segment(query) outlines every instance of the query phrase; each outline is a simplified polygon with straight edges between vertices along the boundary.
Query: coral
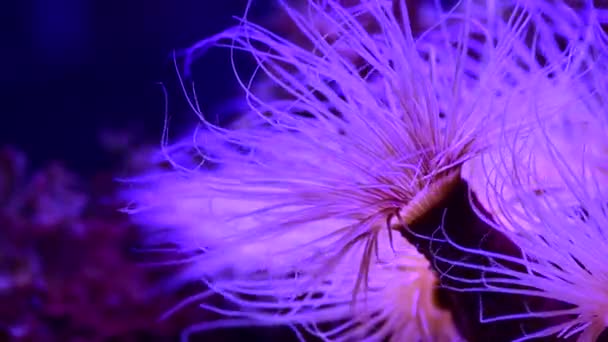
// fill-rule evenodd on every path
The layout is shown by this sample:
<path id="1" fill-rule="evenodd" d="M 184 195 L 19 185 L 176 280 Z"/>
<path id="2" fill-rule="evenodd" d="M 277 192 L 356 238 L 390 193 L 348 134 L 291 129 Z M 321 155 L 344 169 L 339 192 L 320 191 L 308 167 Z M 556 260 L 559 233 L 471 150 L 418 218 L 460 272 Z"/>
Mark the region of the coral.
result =
<path id="1" fill-rule="evenodd" d="M 138 232 L 125 215 L 118 212 L 120 205 L 113 196 L 115 184 L 111 177 L 100 175 L 94 180 L 84 181 L 57 163 L 30 174 L 25 156 L 15 149 L 5 148 L 0 153 L 0 183 L 2 187 L 0 213 L 0 285 L 0 296 L 2 303 L 0 310 L 0 330 L 5 339 L 36 341 L 101 340 L 109 338 L 125 340 L 137 340 L 147 336 L 176 335 L 176 329 L 167 324 L 157 324 L 157 319 L 178 297 L 159 295 L 155 285 L 159 278 L 138 264 L 132 249 L 137 245 Z"/>

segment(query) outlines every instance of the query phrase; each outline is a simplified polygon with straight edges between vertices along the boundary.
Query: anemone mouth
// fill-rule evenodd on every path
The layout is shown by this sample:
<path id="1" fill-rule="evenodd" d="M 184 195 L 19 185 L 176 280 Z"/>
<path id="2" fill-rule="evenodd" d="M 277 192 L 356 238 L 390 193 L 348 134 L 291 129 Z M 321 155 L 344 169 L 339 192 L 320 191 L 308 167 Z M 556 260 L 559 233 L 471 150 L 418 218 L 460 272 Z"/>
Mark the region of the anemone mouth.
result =
<path id="1" fill-rule="evenodd" d="M 403 225 L 412 225 L 419 219 L 425 215 L 434 208 L 441 204 L 457 186 L 460 181 L 460 166 L 438 176 L 419 192 L 404 206 L 400 208 L 398 216 L 393 220 L 391 228 L 397 230 L 402 229 Z"/>

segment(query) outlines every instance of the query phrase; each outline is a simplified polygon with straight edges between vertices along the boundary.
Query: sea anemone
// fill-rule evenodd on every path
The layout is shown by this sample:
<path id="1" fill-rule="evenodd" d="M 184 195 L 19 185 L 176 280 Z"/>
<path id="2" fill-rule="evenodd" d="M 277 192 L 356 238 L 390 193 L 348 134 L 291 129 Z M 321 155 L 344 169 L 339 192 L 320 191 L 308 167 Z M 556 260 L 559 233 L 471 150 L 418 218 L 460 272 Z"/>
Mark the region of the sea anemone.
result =
<path id="1" fill-rule="evenodd" d="M 173 243 L 181 252 L 193 252 L 188 279 L 202 279 L 212 292 L 222 294 L 234 307 L 201 306 L 225 314 L 226 320 L 199 324 L 190 331 L 238 325 L 288 325 L 303 328 L 324 339 L 347 340 L 367 338 L 401 340 L 448 341 L 460 339 L 447 313 L 436 302 L 435 276 L 429 268 L 430 250 L 412 246 L 394 232 L 415 225 L 461 186 L 461 165 L 494 148 L 500 133 L 509 132 L 509 122 L 500 108 L 505 101 L 495 94 L 516 76 L 512 51 L 522 46 L 528 15 L 513 15 L 510 21 L 497 20 L 498 4 L 466 1 L 448 12 L 437 7 L 438 23 L 414 38 L 405 1 L 366 0 L 347 5 L 335 0 L 309 1 L 304 11 L 280 1 L 282 12 L 289 16 L 308 43 L 295 43 L 243 17 L 238 26 L 196 45 L 190 57 L 218 44 L 251 54 L 258 64 L 251 78 L 239 77 L 249 109 L 246 122 L 224 128 L 209 123 L 194 100 L 193 107 L 202 121 L 193 138 L 171 145 L 165 142 L 162 155 L 172 164 L 172 170 L 153 172 L 136 180 L 126 195 L 134 202 L 130 210 L 141 224 L 149 228 L 150 243 Z M 286 96 L 257 95 L 254 85 L 260 73 Z M 526 117 L 516 116 L 518 130 L 525 128 Z M 375 29 L 367 30 L 360 21 L 363 16 Z M 199 164 L 189 157 L 195 150 Z M 323 29 L 314 25 L 322 19 Z"/>

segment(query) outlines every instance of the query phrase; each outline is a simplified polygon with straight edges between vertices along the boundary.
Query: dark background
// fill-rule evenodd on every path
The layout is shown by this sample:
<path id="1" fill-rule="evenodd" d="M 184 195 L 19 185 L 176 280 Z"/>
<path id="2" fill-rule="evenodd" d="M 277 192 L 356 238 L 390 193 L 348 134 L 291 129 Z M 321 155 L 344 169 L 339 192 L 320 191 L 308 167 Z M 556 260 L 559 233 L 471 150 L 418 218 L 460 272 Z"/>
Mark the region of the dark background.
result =
<path id="1" fill-rule="evenodd" d="M 184 132 L 196 118 L 189 109 L 177 79 L 177 73 L 174 67 L 173 52 L 187 48 L 196 42 L 237 23 L 235 16 L 242 16 L 247 0 L 9 0 L 0 6 L 0 139 L 0 146 L 9 144 L 26 152 L 35 169 L 52 160 L 61 160 L 69 168 L 80 173 L 89 174 L 111 166 L 112 158 L 100 147 L 100 133 L 110 130 L 132 132 L 155 144 L 159 144 L 166 105 L 174 133 Z M 196 82 L 198 99 L 207 114 L 218 113 L 220 105 L 234 95 L 236 86 L 227 51 L 213 50 L 195 65 L 192 80 Z M 267 15 L 273 20 L 271 0 L 256 0 L 250 16 L 262 22 Z M 159 82 L 170 92 L 167 102 Z M 452 4 L 455 0 L 441 0 L 442 5 Z"/>
<path id="2" fill-rule="evenodd" d="M 188 112 L 184 98 L 179 89 L 172 56 L 173 51 L 186 48 L 197 41 L 222 30 L 236 22 L 233 16 L 242 14 L 246 0 L 128 0 L 29 0 L 3 4 L 3 33 L 0 58 L 0 145 L 10 144 L 26 152 L 35 166 L 40 166 L 51 160 L 62 160 L 70 168 L 82 173 L 89 173 L 107 167 L 111 161 L 98 145 L 100 132 L 108 129 L 133 131 L 142 134 L 154 144 L 160 141 L 165 104 L 167 104 L 175 127 L 179 128 L 195 118 Z M 228 96 L 233 86 L 229 62 L 225 53 L 213 52 L 198 66 L 199 74 L 194 76 L 200 101 L 211 111 Z M 169 91 L 168 104 L 158 83 L 162 82 Z M 257 12 L 265 12 L 264 8 L 258 5 Z"/>

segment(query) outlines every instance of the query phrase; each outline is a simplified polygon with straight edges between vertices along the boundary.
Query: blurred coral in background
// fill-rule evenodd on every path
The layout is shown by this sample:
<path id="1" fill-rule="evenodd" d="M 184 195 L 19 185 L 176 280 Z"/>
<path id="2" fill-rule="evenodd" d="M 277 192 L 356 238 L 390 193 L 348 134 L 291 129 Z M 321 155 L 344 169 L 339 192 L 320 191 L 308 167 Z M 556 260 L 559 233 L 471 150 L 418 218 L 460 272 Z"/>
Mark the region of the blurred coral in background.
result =
<path id="1" fill-rule="evenodd" d="M 4 337 L 36 341 L 57 340 L 98 340 L 111 337 L 132 338 L 147 336 L 161 336 L 168 331 L 165 324 L 158 324 L 157 319 L 163 309 L 163 300 L 150 300 L 156 296 L 152 273 L 135 263 L 133 249 L 137 240 L 137 232 L 126 217 L 118 212 L 119 204 L 113 198 L 114 181 L 110 175 L 98 175 L 91 179 L 83 179 L 65 169 L 60 163 L 54 163 L 40 170 L 29 170 L 26 156 L 17 150 L 6 148 L 0 152 L 0 180 L 2 205 L 0 211 L 1 238 L 0 279 L 0 297 L 3 304 L 0 309 L 0 325 Z"/>

